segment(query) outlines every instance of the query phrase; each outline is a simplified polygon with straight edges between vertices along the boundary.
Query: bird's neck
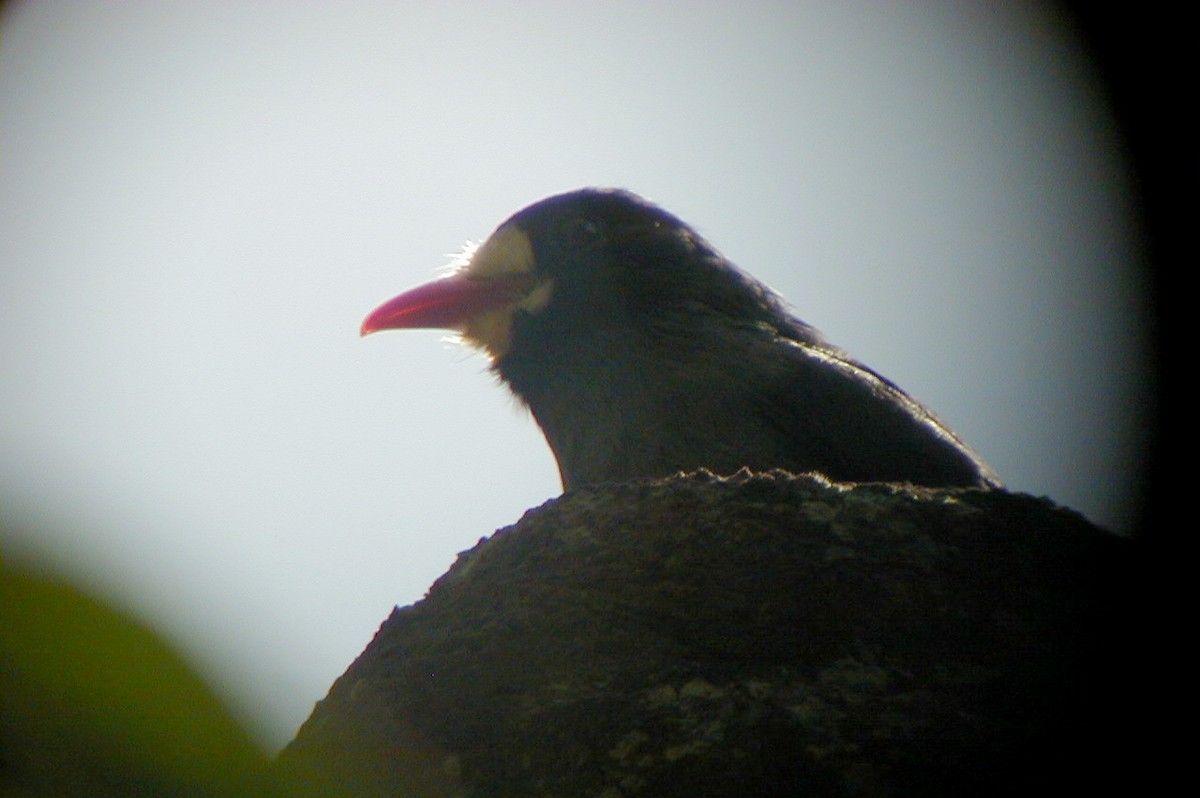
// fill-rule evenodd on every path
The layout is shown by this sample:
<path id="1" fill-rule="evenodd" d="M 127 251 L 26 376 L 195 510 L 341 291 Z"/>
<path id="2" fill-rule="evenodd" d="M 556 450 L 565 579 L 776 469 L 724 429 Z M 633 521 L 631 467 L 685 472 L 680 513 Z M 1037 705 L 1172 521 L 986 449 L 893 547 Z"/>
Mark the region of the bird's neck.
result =
<path id="1" fill-rule="evenodd" d="M 640 365 L 643 359 L 635 353 L 614 353 L 609 346 L 600 357 L 600 349 L 563 351 L 544 358 L 506 358 L 497 364 L 496 371 L 515 394 L 529 406 L 557 460 L 565 490 L 585 484 L 621 479 L 632 470 L 642 470 L 635 463 L 651 463 L 661 456 L 658 443 L 637 431 L 656 427 L 655 420 L 661 417 L 663 379 L 651 379 Z"/>

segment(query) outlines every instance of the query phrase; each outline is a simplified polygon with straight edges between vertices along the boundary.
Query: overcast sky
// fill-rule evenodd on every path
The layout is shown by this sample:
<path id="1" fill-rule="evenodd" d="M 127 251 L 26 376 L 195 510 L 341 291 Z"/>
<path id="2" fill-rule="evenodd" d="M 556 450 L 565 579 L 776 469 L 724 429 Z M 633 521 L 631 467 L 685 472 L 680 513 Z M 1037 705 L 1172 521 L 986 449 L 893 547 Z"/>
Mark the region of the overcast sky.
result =
<path id="1" fill-rule="evenodd" d="M 489 376 L 486 362 L 430 330 L 357 337 L 361 318 L 384 299 L 434 276 L 466 241 L 481 239 L 512 212 L 549 194 L 593 184 L 639 191 L 691 223 L 733 260 L 781 292 L 805 320 L 933 409 L 989 461 L 1014 490 L 1049 496 L 1116 530 L 1129 527 L 1148 371 L 1142 298 L 1133 279 L 1140 255 L 1120 142 L 1079 48 L 1036 4 L 784 2 L 773 3 L 159 2 L 25 2 L 5 5 L 0 46 L 0 497 L 6 555 L 43 564 L 137 613 L 181 647 L 272 748 L 286 741 L 395 605 L 414 603 L 463 549 L 560 492 L 555 464 L 534 423 Z"/>

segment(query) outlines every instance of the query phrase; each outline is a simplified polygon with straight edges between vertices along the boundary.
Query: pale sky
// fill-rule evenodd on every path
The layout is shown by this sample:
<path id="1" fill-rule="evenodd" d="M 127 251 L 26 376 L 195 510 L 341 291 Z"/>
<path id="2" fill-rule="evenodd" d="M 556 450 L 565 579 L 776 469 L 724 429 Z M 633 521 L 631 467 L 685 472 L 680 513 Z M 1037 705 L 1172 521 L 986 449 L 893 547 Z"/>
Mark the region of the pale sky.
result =
<path id="1" fill-rule="evenodd" d="M 555 464 L 536 426 L 487 372 L 487 362 L 428 331 L 357 336 L 362 317 L 386 298 L 435 276 L 466 241 L 483 239 L 510 213 L 549 194 L 590 185 L 629 187 L 690 222 L 730 258 L 783 294 L 807 322 L 933 409 L 989 461 L 1013 490 L 1047 496 L 1119 531 L 1130 526 L 1149 367 L 1135 218 L 1119 140 L 1077 44 L 1034 4 L 809 2 L 797 3 L 151 2 L 21 2 L 5 5 L 0 50 L 0 499 L 5 555 L 56 570 L 145 619 L 189 656 L 269 747 L 282 746 L 395 606 L 415 602 L 461 551 L 560 492 Z"/>

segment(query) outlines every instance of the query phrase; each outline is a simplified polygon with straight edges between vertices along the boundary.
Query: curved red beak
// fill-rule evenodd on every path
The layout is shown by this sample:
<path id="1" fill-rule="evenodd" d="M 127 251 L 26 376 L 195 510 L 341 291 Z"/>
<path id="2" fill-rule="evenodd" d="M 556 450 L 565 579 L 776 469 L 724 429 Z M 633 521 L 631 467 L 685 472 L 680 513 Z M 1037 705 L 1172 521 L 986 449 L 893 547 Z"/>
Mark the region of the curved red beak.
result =
<path id="1" fill-rule="evenodd" d="M 384 303 L 370 313 L 362 323 L 360 334 L 365 335 L 385 329 L 441 328 L 448 329 L 461 329 L 473 318 L 515 303 L 536 281 L 530 273 L 515 273 L 473 278 L 465 270 L 449 276 L 410 290 Z"/>

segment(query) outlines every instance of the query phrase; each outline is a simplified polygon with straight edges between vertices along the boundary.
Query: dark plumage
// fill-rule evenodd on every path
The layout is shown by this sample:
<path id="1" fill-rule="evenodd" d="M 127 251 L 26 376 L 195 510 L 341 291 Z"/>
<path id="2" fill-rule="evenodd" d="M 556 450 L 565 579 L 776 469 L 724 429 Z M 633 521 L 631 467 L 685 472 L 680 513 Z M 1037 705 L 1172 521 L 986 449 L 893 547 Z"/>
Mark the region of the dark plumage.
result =
<path id="1" fill-rule="evenodd" d="M 838 481 L 905 481 L 928 486 L 999 486 L 997 476 L 959 438 L 898 387 L 827 343 L 815 329 L 793 316 L 774 292 L 734 266 L 681 220 L 629 192 L 588 189 L 547 198 L 513 215 L 451 276 L 398 296 L 373 312 L 363 324 L 363 334 L 386 328 L 445 327 L 460 330 L 466 341 L 489 352 L 497 375 L 530 407 L 557 458 L 564 486 L 658 476 L 704 467 L 720 474 L 744 468 L 820 472 Z"/>

